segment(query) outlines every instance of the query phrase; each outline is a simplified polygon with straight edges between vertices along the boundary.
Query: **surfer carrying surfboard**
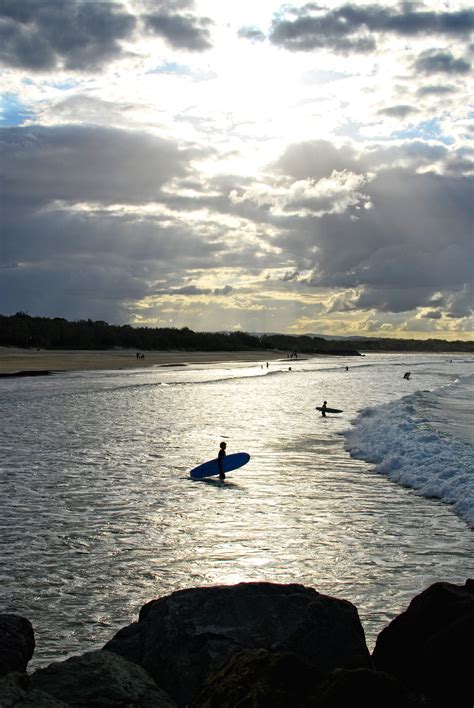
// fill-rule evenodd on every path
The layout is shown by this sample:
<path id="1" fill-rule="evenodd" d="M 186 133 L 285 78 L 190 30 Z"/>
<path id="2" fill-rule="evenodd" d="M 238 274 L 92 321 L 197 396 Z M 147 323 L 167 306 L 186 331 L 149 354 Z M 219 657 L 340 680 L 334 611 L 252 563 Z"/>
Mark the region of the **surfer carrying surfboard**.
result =
<path id="1" fill-rule="evenodd" d="M 338 414 L 343 412 L 341 409 L 333 408 L 327 406 L 327 401 L 324 401 L 322 406 L 316 406 L 316 410 L 320 411 L 322 417 L 326 417 L 326 413 L 333 413 Z"/>
<path id="2" fill-rule="evenodd" d="M 225 479 L 225 475 L 223 467 L 223 462 L 226 455 L 226 443 L 227 442 L 223 441 L 220 443 L 220 447 L 218 455 L 219 478 L 220 480 L 224 480 Z"/>

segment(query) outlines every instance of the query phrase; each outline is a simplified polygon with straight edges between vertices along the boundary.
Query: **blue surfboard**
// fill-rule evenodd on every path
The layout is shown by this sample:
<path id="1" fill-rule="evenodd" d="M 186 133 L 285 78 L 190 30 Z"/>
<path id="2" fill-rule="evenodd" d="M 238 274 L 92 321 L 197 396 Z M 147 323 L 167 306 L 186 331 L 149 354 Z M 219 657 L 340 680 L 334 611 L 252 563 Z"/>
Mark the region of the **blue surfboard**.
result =
<path id="1" fill-rule="evenodd" d="M 195 479 L 218 475 L 219 471 L 218 459 L 216 458 L 200 465 L 191 470 L 190 476 Z M 228 472 L 238 468 L 248 463 L 250 456 L 248 453 L 242 452 L 226 455 L 223 460 L 223 468 L 224 472 Z"/>

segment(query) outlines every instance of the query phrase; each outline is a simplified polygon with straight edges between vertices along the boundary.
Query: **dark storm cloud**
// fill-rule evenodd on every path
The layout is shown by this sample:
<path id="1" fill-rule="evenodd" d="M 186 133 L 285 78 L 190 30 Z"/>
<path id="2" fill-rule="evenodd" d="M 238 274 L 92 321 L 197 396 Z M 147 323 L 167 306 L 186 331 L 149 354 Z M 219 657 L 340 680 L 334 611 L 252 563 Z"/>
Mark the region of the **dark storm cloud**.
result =
<path id="1" fill-rule="evenodd" d="M 71 71 L 97 71 L 113 60 L 127 55 L 121 41 L 135 39 L 137 31 L 144 31 L 162 37 L 171 47 L 193 51 L 202 51 L 210 47 L 210 19 L 196 16 L 187 10 L 192 8 L 193 2 L 156 2 L 149 4 L 143 15 L 130 13 L 126 6 L 119 1 L 98 0 L 3 0 L 0 6 L 0 63 L 6 66 L 26 69 L 30 71 L 53 71 L 59 69 Z"/>
<path id="2" fill-rule="evenodd" d="M 447 74 L 454 75 L 459 74 L 463 75 L 469 72 L 471 67 L 469 62 L 461 58 L 456 59 L 449 51 L 426 50 L 418 57 L 413 66 L 416 71 L 427 75 L 434 74 Z"/>
<path id="3" fill-rule="evenodd" d="M 253 27 L 243 27 L 238 31 L 238 35 L 240 38 L 247 39 L 254 42 L 260 42 L 265 40 L 265 35 L 259 28 L 251 26 Z"/>
<path id="4" fill-rule="evenodd" d="M 400 313 L 407 312 L 417 308 L 427 306 L 430 301 L 432 290 L 431 288 L 417 286 L 405 287 L 388 286 L 380 287 L 375 285 L 366 288 L 358 298 L 353 301 L 352 305 L 353 309 L 364 310 L 369 310 L 376 309 L 383 312 Z"/>
<path id="5" fill-rule="evenodd" d="M 5 314 L 21 310 L 50 316 L 93 317 L 117 322 L 130 321 L 129 304 L 156 293 L 156 282 L 182 287 L 186 271 L 248 264 L 256 253 L 250 245 L 239 248 L 225 244 L 223 225 L 211 218 L 199 224 L 186 220 L 185 211 L 202 207 L 224 213 L 227 196 L 207 196 L 205 183 L 199 181 L 189 163 L 193 158 L 208 155 L 191 147 L 138 132 L 91 126 L 57 126 L 3 129 L 1 150 L 4 170 L 2 228 L 0 243 L 0 301 Z M 192 185 L 197 194 L 193 199 L 175 194 L 176 183 Z M 211 294 L 228 295 L 232 287 L 224 284 Z M 167 209 L 166 214 L 146 211 L 147 204 Z"/>
<path id="6" fill-rule="evenodd" d="M 433 35 L 467 38 L 474 25 L 474 12 L 470 10 L 451 12 L 420 11 L 408 4 L 401 4 L 399 8 L 382 7 L 376 4 L 362 6 L 347 4 L 329 11 L 312 3 L 297 9 L 290 8 L 291 14 L 290 18 L 279 17 L 274 20 L 270 36 L 271 42 L 292 51 L 310 51 L 315 49 L 326 48 L 344 53 L 373 51 L 376 45 L 374 35 L 390 34 L 401 37 L 411 37 Z"/>
<path id="7" fill-rule="evenodd" d="M 431 310 L 425 314 L 424 313 L 423 318 L 429 319 L 438 320 L 442 318 L 442 313 L 438 310 Z"/>
<path id="8" fill-rule="evenodd" d="M 289 272 L 289 271 L 285 273 L 285 274 L 281 279 L 282 282 L 291 282 L 296 281 L 298 280 L 300 275 L 299 271 L 295 270 L 297 271 Z"/>
<path id="9" fill-rule="evenodd" d="M 74 212 L 70 210 L 49 208 L 6 215 L 2 245 L 2 264 L 13 266 L 19 263 L 38 263 L 45 261 L 50 263 L 73 262 L 84 265 L 106 262 L 111 266 L 126 269 L 142 276 L 156 261 L 175 268 L 182 259 L 185 268 L 189 266 L 202 266 L 214 251 L 214 247 L 206 242 L 206 234 L 195 233 L 184 223 L 171 217 L 147 217 L 142 214 L 125 214 L 118 210 L 114 213 L 95 211 Z"/>
<path id="10" fill-rule="evenodd" d="M 274 165 L 277 171 L 290 176 L 297 180 L 301 180 L 309 178 L 319 179 L 330 176 L 333 170 L 340 171 L 346 170 L 358 173 L 361 169 L 359 157 L 355 150 L 348 144 L 339 148 L 328 141 L 322 140 L 313 141 L 290 145 Z"/>
<path id="11" fill-rule="evenodd" d="M 295 180 L 328 178 L 334 170 L 340 172 L 345 170 L 357 174 L 362 174 L 383 168 L 392 167 L 398 163 L 410 163 L 414 169 L 425 168 L 439 162 L 444 170 L 456 174 L 468 173 L 472 170 L 471 151 L 467 148 L 455 150 L 440 143 L 427 143 L 420 140 L 414 140 L 392 145 L 377 144 L 367 147 L 365 151 L 356 152 L 352 144 L 347 143 L 338 147 L 328 141 L 318 140 L 290 145 L 273 166 L 277 172 Z"/>
<path id="12" fill-rule="evenodd" d="M 451 154 L 449 156 L 446 162 L 446 171 L 455 174 L 474 174 L 474 149 L 467 149 L 462 151 L 455 151 Z"/>
<path id="13" fill-rule="evenodd" d="M 451 296 L 448 311 L 448 317 L 455 319 L 461 319 L 472 315 L 474 299 L 474 289 L 472 279 L 471 281 L 459 288 L 458 292 Z"/>
<path id="14" fill-rule="evenodd" d="M 111 3 L 99 0 L 92 2 L 85 0 L 21 0 L 4 0 L 0 6 L 0 62 L 7 66 L 18 67 L 32 71 L 41 70 L 53 70 L 62 66 L 68 70 L 97 69 L 124 53 L 119 41 L 131 37 L 136 25 L 136 18 L 127 11 L 125 7 L 118 2 Z"/>
<path id="15" fill-rule="evenodd" d="M 212 293 L 212 289 L 206 288 L 201 288 L 194 285 L 188 285 L 186 286 L 167 289 L 158 289 L 153 292 L 161 295 L 173 295 L 190 296 L 209 295 Z"/>
<path id="16" fill-rule="evenodd" d="M 201 17 L 199 18 L 189 14 L 179 14 L 167 12 L 154 12 L 142 16 L 147 30 L 154 35 L 162 37 L 173 48 L 199 52 L 209 49 L 212 45 L 210 41 L 210 33 L 209 28 L 212 22 L 209 18 Z"/>
<path id="17" fill-rule="evenodd" d="M 91 214 L 45 209 L 33 210 L 30 205 L 25 209 L 9 210 L 4 214 L 3 235 L 0 251 L 0 300 L 3 312 L 12 313 L 21 310 L 34 314 L 80 318 L 89 317 L 116 322 L 127 322 L 126 303 L 145 296 L 148 288 L 146 277 L 147 269 L 159 253 L 159 246 L 152 236 L 152 228 L 147 235 L 143 226 L 136 220 L 103 215 L 97 217 Z"/>
<path id="18" fill-rule="evenodd" d="M 232 286 L 226 286 L 214 289 L 198 287 L 194 285 L 186 285 L 186 286 L 163 289 L 155 289 L 152 293 L 162 295 L 178 295 L 187 297 L 216 295 L 225 296 L 233 292 Z"/>
<path id="19" fill-rule="evenodd" d="M 7 203 L 44 204 L 53 201 L 119 203 L 133 204 L 151 202 L 160 198 L 160 191 L 164 184 L 176 177 L 187 175 L 189 161 L 198 154 L 197 150 L 183 148 L 179 143 L 139 132 L 93 126 L 81 126 L 67 125 L 52 127 L 11 128 L 2 130 L 0 146 L 4 171 L 3 190 Z"/>
<path id="20" fill-rule="evenodd" d="M 149 216 L 140 209 L 146 203 L 165 203 L 168 197 L 162 190 L 167 183 L 193 173 L 188 162 L 199 153 L 180 144 L 137 132 L 90 126 L 59 126 L 3 129 L 2 133 L 3 189 L 2 238 L 0 242 L 0 300 L 4 312 L 22 310 L 50 315 L 99 317 L 115 321 L 127 321 L 127 303 L 145 297 L 150 291 L 150 283 L 159 278 L 167 278 L 171 271 L 208 264 L 214 249 L 206 241 L 206 234 L 195 233 L 178 219 Z M 134 205 L 132 212 L 118 208 L 111 212 L 106 209 L 113 204 Z M 87 208 L 71 209 L 70 205 L 87 204 Z"/>
<path id="21" fill-rule="evenodd" d="M 434 174 L 416 175 L 400 170 L 383 172 L 370 187 L 369 191 L 375 208 L 352 224 L 354 237 L 358 243 L 358 255 L 345 272 L 353 284 L 363 284 L 364 292 L 355 305 L 366 309 L 374 308 L 391 311 L 404 311 L 428 304 L 433 295 L 441 290 L 455 291 L 472 277 L 470 262 L 471 242 L 470 232 L 473 216 L 471 201 L 472 183 L 466 178 L 440 177 Z"/>
<path id="22" fill-rule="evenodd" d="M 227 285 L 225 287 L 219 288 L 214 289 L 214 294 L 217 295 L 225 296 L 231 294 L 234 290 L 233 286 Z"/>
<path id="23" fill-rule="evenodd" d="M 397 106 L 392 106 L 379 110 L 378 113 L 380 115 L 385 115 L 389 117 L 399 118 L 403 119 L 410 115 L 418 112 L 418 109 L 412 106 L 408 105 L 395 105 Z"/>
<path id="24" fill-rule="evenodd" d="M 21 311 L 36 315 L 74 319 L 96 319 L 105 320 L 111 323 L 128 323 L 130 319 L 126 301 L 143 297 L 146 293 L 143 280 L 135 277 L 121 269 L 114 269 L 107 264 L 89 263 L 78 264 L 73 262 L 57 263 L 41 262 L 22 264 L 8 270 L 0 268 L 0 300 L 2 304 L 2 314 L 12 314 Z"/>
<path id="25" fill-rule="evenodd" d="M 287 223 L 285 232 L 272 241 L 290 260 L 306 269 L 312 263 L 313 273 L 309 282 L 312 287 L 359 289 L 361 294 L 350 302 L 353 308 L 401 312 L 432 304 L 432 299 L 439 291 L 452 295 L 443 302 L 443 310 L 450 312 L 458 300 L 453 296 L 472 279 L 472 179 L 454 174 L 438 175 L 431 172 L 416 175 L 413 166 L 423 164 L 424 150 L 449 163 L 449 154 L 444 146 L 412 146 L 414 165 L 405 169 L 388 167 L 392 160 L 406 157 L 409 153 L 406 147 L 394 147 L 356 156 L 351 147 L 337 149 L 318 140 L 311 151 L 311 144 L 290 147 L 277 164 L 281 171 L 282 165 L 297 179 L 324 178 L 334 169 L 346 168 L 356 172 L 373 168 L 378 162 L 385 166 L 364 187 L 372 205 L 370 209 L 348 209 L 346 213 L 326 215 L 318 219 L 306 218 Z"/>
<path id="26" fill-rule="evenodd" d="M 93 317 L 113 322 L 129 322 L 128 304 L 153 294 L 156 281 L 167 282 L 175 273 L 179 283 L 188 268 L 208 268 L 213 258 L 215 246 L 207 241 L 207 234 L 196 232 L 182 220 L 145 216 L 141 213 L 78 212 L 50 208 L 44 209 L 7 212 L 3 224 L 4 231 L 0 246 L 0 300 L 3 312 L 12 313 L 20 310 L 52 316 L 79 317 Z"/>
<path id="27" fill-rule="evenodd" d="M 431 96 L 429 95 L 437 96 L 441 96 L 454 93 L 456 92 L 456 87 L 449 85 L 427 85 L 419 87 L 416 93 L 420 96 Z"/>

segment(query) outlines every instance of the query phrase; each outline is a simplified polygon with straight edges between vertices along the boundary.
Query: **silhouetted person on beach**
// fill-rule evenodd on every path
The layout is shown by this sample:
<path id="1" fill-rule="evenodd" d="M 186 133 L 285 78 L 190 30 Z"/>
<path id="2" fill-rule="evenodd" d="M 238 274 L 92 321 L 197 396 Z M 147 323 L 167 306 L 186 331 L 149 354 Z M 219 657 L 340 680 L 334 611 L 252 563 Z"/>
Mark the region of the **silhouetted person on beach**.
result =
<path id="1" fill-rule="evenodd" d="M 224 459 L 226 455 L 226 441 L 225 443 L 224 441 L 220 443 L 220 447 L 218 455 L 219 478 L 220 480 L 224 480 L 225 479 L 225 475 L 224 471 L 223 466 Z"/>
<path id="2" fill-rule="evenodd" d="M 407 380 L 410 379 L 411 374 L 412 373 L 408 371 L 404 374 L 403 378 Z"/>
<path id="3" fill-rule="evenodd" d="M 321 413 L 322 417 L 326 417 L 327 401 L 325 401 L 324 400 L 323 405 L 321 408 Z"/>

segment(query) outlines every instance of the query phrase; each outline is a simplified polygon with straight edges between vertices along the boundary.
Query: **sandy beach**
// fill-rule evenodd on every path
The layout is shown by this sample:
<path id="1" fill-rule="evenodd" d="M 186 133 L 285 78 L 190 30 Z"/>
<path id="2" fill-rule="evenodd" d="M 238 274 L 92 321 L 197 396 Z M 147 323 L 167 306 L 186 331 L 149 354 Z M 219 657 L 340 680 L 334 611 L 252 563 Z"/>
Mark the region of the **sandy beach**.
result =
<path id="1" fill-rule="evenodd" d="M 144 368 L 156 366 L 183 365 L 190 363 L 247 362 L 266 362 L 284 357 L 285 353 L 272 351 L 223 351 L 209 352 L 187 351 L 151 351 L 139 352 L 144 358 L 137 358 L 137 350 L 48 350 L 26 349 L 11 347 L 0 347 L 0 375 L 22 371 L 50 371 L 109 370 Z"/>

